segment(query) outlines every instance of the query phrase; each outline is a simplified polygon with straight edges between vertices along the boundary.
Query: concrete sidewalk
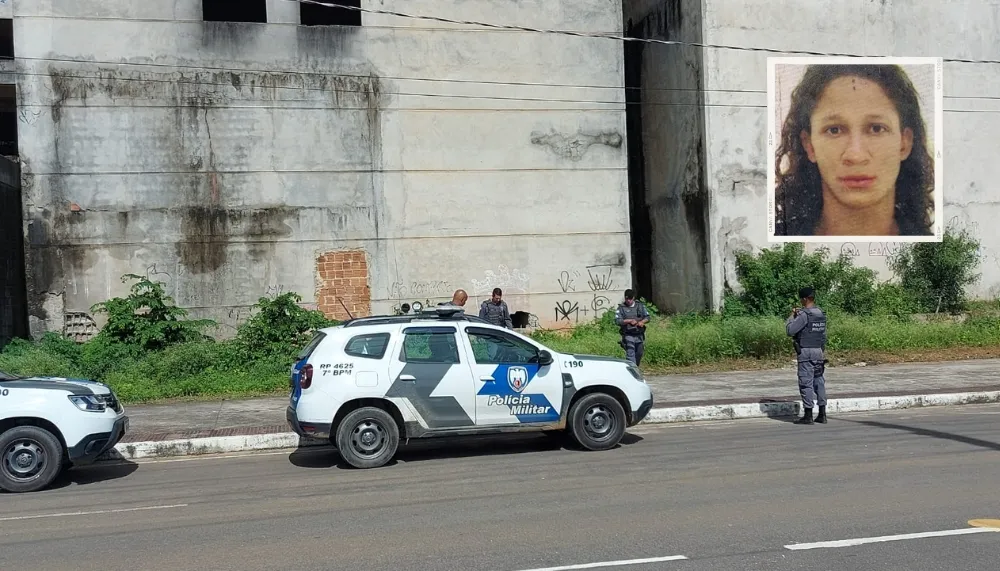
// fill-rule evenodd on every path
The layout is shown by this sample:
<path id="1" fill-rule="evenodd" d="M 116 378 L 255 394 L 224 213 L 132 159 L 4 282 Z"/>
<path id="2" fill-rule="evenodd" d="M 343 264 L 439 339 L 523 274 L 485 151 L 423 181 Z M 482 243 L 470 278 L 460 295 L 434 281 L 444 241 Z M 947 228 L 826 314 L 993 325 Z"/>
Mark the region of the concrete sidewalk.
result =
<path id="1" fill-rule="evenodd" d="M 132 427 L 116 451 L 125 458 L 136 458 L 290 447 L 317 443 L 302 441 L 291 432 L 284 419 L 287 397 L 183 403 L 127 407 Z M 992 402 L 1000 402 L 1000 359 L 871 366 L 830 367 L 827 371 L 828 409 L 830 413 L 896 409 L 909 407 Z M 789 416 L 801 413 L 794 370 L 790 368 L 776 370 L 659 376 L 647 378 L 654 392 L 655 407 L 645 422 L 649 423 Z"/>

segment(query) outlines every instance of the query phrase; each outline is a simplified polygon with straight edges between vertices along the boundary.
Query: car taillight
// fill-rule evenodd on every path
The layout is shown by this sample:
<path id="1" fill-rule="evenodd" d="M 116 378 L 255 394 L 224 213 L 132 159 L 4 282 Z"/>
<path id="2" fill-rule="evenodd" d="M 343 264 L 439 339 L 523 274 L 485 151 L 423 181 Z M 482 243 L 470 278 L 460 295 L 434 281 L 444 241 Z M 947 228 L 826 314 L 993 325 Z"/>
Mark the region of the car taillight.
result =
<path id="1" fill-rule="evenodd" d="M 311 385 L 312 380 L 313 376 L 313 368 L 311 364 L 307 364 L 302 368 L 301 375 L 300 385 L 302 389 L 308 389 Z"/>

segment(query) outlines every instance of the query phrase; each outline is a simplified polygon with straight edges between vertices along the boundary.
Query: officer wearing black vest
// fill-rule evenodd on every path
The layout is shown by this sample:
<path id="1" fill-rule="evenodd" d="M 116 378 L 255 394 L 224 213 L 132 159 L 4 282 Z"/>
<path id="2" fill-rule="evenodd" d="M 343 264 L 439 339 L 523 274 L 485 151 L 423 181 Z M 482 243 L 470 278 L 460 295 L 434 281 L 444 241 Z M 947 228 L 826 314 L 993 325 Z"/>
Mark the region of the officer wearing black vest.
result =
<path id="1" fill-rule="evenodd" d="M 793 338 L 797 356 L 799 389 L 804 409 L 803 417 L 795 421 L 796 424 L 814 424 L 813 413 L 814 404 L 820 408 L 815 422 L 826 423 L 826 406 L 827 402 L 824 376 L 826 363 L 824 351 L 827 340 L 826 329 L 826 317 L 823 311 L 815 305 L 815 293 L 812 288 L 806 287 L 799 290 L 801 308 L 795 308 L 786 322 L 786 333 Z"/>
<path id="2" fill-rule="evenodd" d="M 483 301 L 480 307 L 479 317 L 494 325 L 507 328 L 512 329 L 512 321 L 508 306 L 502 299 L 503 291 L 499 288 L 493 288 L 491 299 Z"/>
<path id="3" fill-rule="evenodd" d="M 650 318 L 648 311 L 644 305 L 636 300 L 633 289 L 627 289 L 624 294 L 624 302 L 618 305 L 615 314 L 615 319 L 620 329 L 621 339 L 620 344 L 625 351 L 627 360 L 637 366 L 640 364 L 644 351 L 644 342 L 647 324 Z"/>

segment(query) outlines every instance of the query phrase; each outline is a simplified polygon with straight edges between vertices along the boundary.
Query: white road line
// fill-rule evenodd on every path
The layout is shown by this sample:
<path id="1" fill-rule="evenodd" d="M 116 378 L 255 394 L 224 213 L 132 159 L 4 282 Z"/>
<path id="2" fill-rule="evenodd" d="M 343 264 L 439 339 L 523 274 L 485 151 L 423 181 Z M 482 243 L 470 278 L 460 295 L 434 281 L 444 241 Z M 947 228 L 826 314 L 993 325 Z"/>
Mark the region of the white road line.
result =
<path id="1" fill-rule="evenodd" d="M 678 555 L 676 556 L 656 557 L 652 558 L 625 560 L 600 562 L 552 567 L 523 570 L 521 571 L 566 571 L 582 569 L 589 569 L 605 567 L 611 567 L 636 565 L 671 561 L 686 560 L 685 556 Z"/>
<path id="2" fill-rule="evenodd" d="M 981 533 L 1000 532 L 999 528 L 964 528 L 959 529 L 885 536 L 821 542 L 786 545 L 785 548 L 791 550 L 806 550 L 826 548 L 847 547 L 874 543 L 949 536 L 954 536 Z"/>
<path id="3" fill-rule="evenodd" d="M 72 512 L 23 516 L 0 518 L 0 522 L 7 521 L 17 521 L 47 518 L 76 516 L 106 514 L 154 510 L 169 509 L 187 507 L 189 504 L 178 504 L 174 505 L 170 505 L 150 506 L 134 508 L 90 511 Z"/>

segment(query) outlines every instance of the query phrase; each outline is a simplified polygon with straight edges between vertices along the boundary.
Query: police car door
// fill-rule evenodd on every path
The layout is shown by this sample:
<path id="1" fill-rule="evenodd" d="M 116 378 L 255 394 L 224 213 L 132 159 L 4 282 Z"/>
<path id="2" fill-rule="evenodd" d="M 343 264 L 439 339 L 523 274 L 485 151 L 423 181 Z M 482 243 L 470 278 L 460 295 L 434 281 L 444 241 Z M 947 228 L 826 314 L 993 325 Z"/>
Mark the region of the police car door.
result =
<path id="1" fill-rule="evenodd" d="M 472 427 L 476 425 L 475 394 L 476 388 L 469 358 L 464 343 L 459 341 L 457 328 L 453 326 L 414 326 L 402 328 L 403 338 L 390 360 L 390 376 L 393 381 L 385 397 L 395 400 L 399 406 L 406 406 L 427 429 L 433 430 Z"/>
<path id="2" fill-rule="evenodd" d="M 541 423 L 545 424 L 559 422 L 562 397 L 561 373 L 555 365 L 538 366 L 538 348 L 514 335 L 497 330 L 472 326 L 465 326 L 476 386 L 476 416 L 478 425 L 485 426 Z"/>

